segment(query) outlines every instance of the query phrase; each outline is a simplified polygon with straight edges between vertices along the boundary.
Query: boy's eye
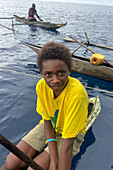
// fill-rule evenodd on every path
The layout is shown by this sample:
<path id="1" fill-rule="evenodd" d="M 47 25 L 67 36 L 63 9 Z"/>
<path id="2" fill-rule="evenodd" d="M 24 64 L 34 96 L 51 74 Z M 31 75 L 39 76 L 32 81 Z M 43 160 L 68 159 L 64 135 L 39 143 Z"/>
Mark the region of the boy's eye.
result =
<path id="1" fill-rule="evenodd" d="M 51 77 L 52 75 L 52 74 L 48 72 L 49 73 L 45 73 L 46 78 L 47 77 Z"/>
<path id="2" fill-rule="evenodd" d="M 63 71 L 59 71 L 58 73 L 59 77 L 61 74 L 61 76 L 65 74 L 65 72 Z"/>

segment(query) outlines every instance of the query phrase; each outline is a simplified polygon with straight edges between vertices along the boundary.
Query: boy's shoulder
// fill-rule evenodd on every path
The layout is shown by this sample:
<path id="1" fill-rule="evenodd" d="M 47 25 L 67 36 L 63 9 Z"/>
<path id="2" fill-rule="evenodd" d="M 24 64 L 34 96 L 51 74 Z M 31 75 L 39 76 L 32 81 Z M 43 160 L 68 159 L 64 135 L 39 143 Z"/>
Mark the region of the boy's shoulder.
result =
<path id="1" fill-rule="evenodd" d="M 45 87 L 44 86 L 46 83 L 44 79 L 45 78 L 43 78 L 39 80 L 36 85 L 36 89 L 39 88 Z"/>
<path id="2" fill-rule="evenodd" d="M 69 77 L 69 84 L 68 89 L 69 95 L 71 92 L 72 96 L 80 95 L 84 95 L 82 94 L 86 93 L 85 87 L 83 85 L 78 79 L 71 77 Z"/>
<path id="3" fill-rule="evenodd" d="M 81 85 L 79 84 L 83 85 L 82 84 L 77 78 L 71 77 L 69 75 L 69 81 L 71 85 Z"/>

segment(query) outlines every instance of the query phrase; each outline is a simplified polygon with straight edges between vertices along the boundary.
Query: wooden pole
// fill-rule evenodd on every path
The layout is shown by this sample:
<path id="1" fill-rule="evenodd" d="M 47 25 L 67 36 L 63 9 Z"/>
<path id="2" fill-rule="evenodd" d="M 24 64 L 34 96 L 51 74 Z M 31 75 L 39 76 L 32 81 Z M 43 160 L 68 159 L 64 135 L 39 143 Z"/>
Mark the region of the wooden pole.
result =
<path id="1" fill-rule="evenodd" d="M 29 25 L 26 23 L 14 23 L 16 24 L 12 24 L 15 25 Z"/>
<path id="2" fill-rule="evenodd" d="M 97 44 L 90 43 L 89 40 L 87 33 L 86 31 L 85 33 L 86 39 L 88 43 L 88 45 L 93 46 L 100 47 L 101 48 L 105 48 L 113 50 L 113 47 L 106 46 Z"/>
<path id="3" fill-rule="evenodd" d="M 35 170 L 43 170 L 43 168 L 42 168 L 35 162 L 25 154 L 18 148 L 6 138 L 4 136 L 0 134 L 0 144 L 1 144 L 11 152 L 24 162 L 29 166 Z"/>
<path id="4" fill-rule="evenodd" d="M 90 49 L 82 43 L 71 36 L 68 36 L 71 38 L 76 42 L 78 43 L 90 51 L 94 54 L 95 52 L 94 51 Z"/>
<path id="5" fill-rule="evenodd" d="M 102 48 L 106 48 L 112 50 L 113 50 L 113 47 L 105 46 L 106 45 L 95 44 L 90 42 L 85 42 L 87 43 L 83 43 L 89 46 L 94 46 Z M 63 38 L 64 41 L 77 43 L 77 42 L 71 39 L 67 39 Z M 87 40 L 89 41 L 89 39 Z M 87 38 L 86 37 L 86 39 L 87 39 Z"/>
<path id="6" fill-rule="evenodd" d="M 14 29 L 14 25 L 13 27 L 14 24 L 12 24 L 12 28 L 10 28 L 4 25 L 0 24 L 0 26 L 1 26 L 8 29 L 9 30 L 13 31 L 13 34 L 15 32 L 20 34 L 22 33 L 20 33 Z"/>
<path id="7" fill-rule="evenodd" d="M 85 32 L 86 39 L 89 45 L 89 39 L 87 35 L 87 32 Z"/>
<path id="8" fill-rule="evenodd" d="M 77 42 L 84 47 L 90 51 L 94 54 L 96 53 L 94 51 L 90 49 L 82 43 L 71 36 L 68 36 L 71 38 L 75 41 Z M 105 59 L 104 60 L 105 62 L 112 67 L 113 67 L 113 64 L 109 62 Z"/>
<path id="9" fill-rule="evenodd" d="M 97 44 L 90 43 L 87 45 L 92 46 L 94 46 L 102 48 L 106 48 L 112 50 L 113 50 L 113 47 L 106 46 Z"/>
<path id="10" fill-rule="evenodd" d="M 14 29 L 7 27 L 4 25 L 0 24 L 0 26 L 1 26 L 8 29 L 8 30 L 15 31 Z"/>
<path id="11" fill-rule="evenodd" d="M 14 33 L 14 29 L 13 18 L 12 20 L 12 29 Z"/>
<path id="12" fill-rule="evenodd" d="M 13 17 L 1 17 L 0 19 L 11 19 L 15 17 Z"/>
<path id="13" fill-rule="evenodd" d="M 0 24 L 0 26 L 1 26 L 8 29 L 12 31 L 16 31 L 15 30 L 14 28 L 10 28 L 4 25 Z"/>
<path id="14" fill-rule="evenodd" d="M 75 52 L 83 45 L 81 45 L 75 49 L 72 53 L 73 56 L 74 53 Z M 88 41 L 86 40 L 86 41 L 82 43 L 84 44 Z"/>

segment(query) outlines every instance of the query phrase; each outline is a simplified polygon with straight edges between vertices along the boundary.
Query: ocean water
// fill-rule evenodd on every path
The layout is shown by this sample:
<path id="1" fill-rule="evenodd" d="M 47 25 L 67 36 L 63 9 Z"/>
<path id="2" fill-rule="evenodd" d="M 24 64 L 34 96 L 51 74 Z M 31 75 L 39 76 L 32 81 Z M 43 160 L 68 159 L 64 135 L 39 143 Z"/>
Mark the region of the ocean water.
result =
<path id="1" fill-rule="evenodd" d="M 83 5 L 68 3 L 49 2 L 33 1 L 36 5 L 38 13 L 43 20 L 60 23 L 69 22 L 66 26 L 54 31 L 47 30 L 40 28 L 35 29 L 25 25 L 14 26 L 16 31 L 14 34 L 12 31 L 0 26 L 0 133 L 9 139 L 12 143 L 17 144 L 23 136 L 39 122 L 40 118 L 35 109 L 36 105 L 36 99 L 35 88 L 36 84 L 41 77 L 38 69 L 36 66 L 36 53 L 23 44 L 24 40 L 38 45 L 42 45 L 49 41 L 54 41 L 63 43 L 73 51 L 80 45 L 76 43 L 66 42 L 62 38 L 69 38 L 69 34 L 80 41 L 85 41 L 85 31 L 91 40 L 89 42 L 113 47 L 113 7 L 88 5 Z M 73 158 L 71 170 L 109 170 L 113 169 L 113 130 L 113 83 L 80 74 L 72 72 L 71 76 L 78 78 L 83 84 L 86 87 L 89 97 L 99 95 L 101 103 L 102 110 L 100 115 L 89 131 L 86 135 L 85 140 L 81 148 L 80 153 Z M 27 17 L 28 10 L 32 3 L 31 0 L 22 1 L 24 0 L 17 1 L 13 0 L 11 1 L 7 0 L 3 1 L 0 0 L 0 18 L 5 17 L 12 17 L 14 14 Z M 105 55 L 105 58 L 109 61 L 113 63 L 113 50 L 104 49 L 95 47 L 89 47 L 95 52 Z M 0 166 L 2 166 L 9 151 L 0 144 Z M 83 56 L 90 57 L 93 54 L 82 47 L 75 53 Z M 11 19 L 0 19 L 0 24 L 4 25 L 11 28 Z"/>

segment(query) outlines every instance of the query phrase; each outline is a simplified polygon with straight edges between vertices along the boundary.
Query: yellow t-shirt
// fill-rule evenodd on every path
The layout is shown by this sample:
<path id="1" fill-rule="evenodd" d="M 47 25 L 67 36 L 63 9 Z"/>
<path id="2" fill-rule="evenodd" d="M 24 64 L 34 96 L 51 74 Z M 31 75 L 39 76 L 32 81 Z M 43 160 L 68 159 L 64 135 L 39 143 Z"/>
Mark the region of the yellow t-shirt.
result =
<path id="1" fill-rule="evenodd" d="M 80 82 L 80 81 L 76 79 L 69 76 L 69 80 L 67 85 L 60 95 L 55 99 L 54 96 L 53 91 L 46 83 L 44 79 L 42 79 L 38 82 L 36 86 L 37 100 L 37 107 L 36 109 L 38 113 L 42 116 L 43 120 L 40 121 L 40 123 L 44 123 L 43 119 L 47 120 L 51 120 L 53 126 L 56 132 L 57 133 L 62 135 L 62 138 L 72 138 L 76 136 L 79 132 L 81 132 L 85 134 L 85 132 L 87 121 L 88 107 L 89 101 L 87 93 L 84 87 Z"/>

